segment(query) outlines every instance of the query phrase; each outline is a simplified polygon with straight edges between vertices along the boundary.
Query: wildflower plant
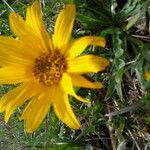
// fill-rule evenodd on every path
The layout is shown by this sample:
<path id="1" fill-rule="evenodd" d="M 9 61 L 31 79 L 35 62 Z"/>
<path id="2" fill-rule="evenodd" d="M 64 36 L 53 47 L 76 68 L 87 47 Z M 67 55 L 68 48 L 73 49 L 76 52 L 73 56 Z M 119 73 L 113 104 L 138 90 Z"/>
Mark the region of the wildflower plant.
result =
<path id="1" fill-rule="evenodd" d="M 150 53 L 149 35 L 150 31 L 149 24 L 149 12 L 150 0 L 112 0 L 108 1 L 104 0 L 51 0 L 47 1 L 45 0 L 33 1 L 27 0 L 16 1 L 2 0 L 0 7 L 0 30 L 1 34 L 0 39 L 0 88 L 1 94 L 0 107 L 0 111 L 5 113 L 0 113 L 0 135 L 4 140 L 0 144 L 0 149 L 25 149 L 80 149 L 103 149 L 107 150 L 126 149 L 149 149 L 149 128 L 150 114 L 149 110 L 150 102 Z"/>
<path id="2" fill-rule="evenodd" d="M 94 88 L 98 89 L 104 86 L 99 82 L 91 82 L 82 76 L 82 74 L 93 72 L 94 73 L 104 70 L 109 64 L 108 60 L 104 58 L 92 55 L 79 56 L 88 45 L 97 45 L 105 47 L 105 39 L 100 37 L 92 36 L 85 36 L 69 42 L 75 16 L 75 6 L 72 4 L 66 6 L 60 13 L 57 18 L 54 29 L 54 33 L 51 37 L 46 30 L 43 22 L 39 2 L 35 1 L 31 6 L 27 7 L 26 14 L 26 20 L 23 20 L 16 12 L 12 12 L 9 17 L 10 26 L 17 38 L 13 38 L 4 36 L 0 36 L 1 58 L 0 78 L 1 84 L 13 84 L 20 83 L 22 84 L 10 91 L 1 98 L 0 105 L 0 110 L 1 112 L 5 111 L 5 121 L 8 122 L 10 116 L 14 111 L 16 109 L 24 104 L 27 100 L 31 99 L 24 110 L 20 119 L 25 121 L 25 127 L 27 132 L 31 133 L 37 129 L 42 122 L 52 105 L 58 118 L 68 125 L 70 128 L 79 129 L 80 125 L 75 116 L 70 106 L 68 98 L 68 94 L 83 102 L 89 102 L 77 95 L 74 91 L 73 86 L 78 87 Z"/>

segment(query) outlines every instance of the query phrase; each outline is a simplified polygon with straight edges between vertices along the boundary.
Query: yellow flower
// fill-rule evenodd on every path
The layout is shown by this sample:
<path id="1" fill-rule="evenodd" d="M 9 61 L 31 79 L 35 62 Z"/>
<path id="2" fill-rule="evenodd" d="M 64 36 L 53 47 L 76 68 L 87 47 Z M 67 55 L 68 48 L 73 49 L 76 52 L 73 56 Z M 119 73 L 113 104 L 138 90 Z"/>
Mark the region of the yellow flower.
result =
<path id="1" fill-rule="evenodd" d="M 145 78 L 148 80 L 150 80 L 150 71 L 146 71 L 145 74 Z"/>
<path id="2" fill-rule="evenodd" d="M 73 87 L 96 88 L 95 89 L 101 88 L 104 86 L 99 82 L 91 82 L 82 76 L 82 74 L 89 73 L 95 73 L 103 70 L 109 65 L 109 61 L 104 58 L 92 55 L 79 56 L 87 46 L 92 45 L 105 46 L 105 39 L 100 37 L 92 36 L 87 36 L 71 41 L 70 38 L 75 17 L 75 6 L 72 4 L 66 6 L 59 14 L 56 21 L 52 38 L 46 31 L 42 18 L 42 11 L 41 13 L 39 2 L 35 1 L 31 6 L 27 8 L 26 16 L 26 20 L 23 20 L 17 13 L 13 12 L 9 15 L 10 26 L 12 30 L 17 38 L 15 38 L 0 36 L 0 67 L 0 84 L 10 84 L 21 83 L 19 86 L 10 91 L 1 98 L 0 103 L 0 112 L 5 111 L 5 120 L 7 123 L 11 115 L 16 109 L 26 103 L 27 104 L 20 119 L 25 121 L 25 128 L 28 133 L 31 133 L 37 129 L 52 106 L 58 118 L 72 129 L 79 129 L 80 125 L 75 116 L 69 103 L 68 94 L 83 102 L 89 102 L 76 94 Z"/>

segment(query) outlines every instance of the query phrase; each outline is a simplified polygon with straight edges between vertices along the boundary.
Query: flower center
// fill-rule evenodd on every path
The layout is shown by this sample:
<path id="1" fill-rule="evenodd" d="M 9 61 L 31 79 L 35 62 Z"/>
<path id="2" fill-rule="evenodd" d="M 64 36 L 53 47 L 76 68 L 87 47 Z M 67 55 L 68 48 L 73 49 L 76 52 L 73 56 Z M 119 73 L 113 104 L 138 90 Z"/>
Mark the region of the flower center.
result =
<path id="1" fill-rule="evenodd" d="M 61 78 L 63 73 L 66 69 L 66 61 L 64 57 L 64 56 L 61 55 L 60 52 L 55 52 L 53 55 L 49 54 L 45 54 L 45 53 L 41 55 L 37 58 L 35 59 L 35 63 L 33 67 L 33 74 L 36 80 L 40 83 L 44 85 L 52 85 L 59 82 Z"/>

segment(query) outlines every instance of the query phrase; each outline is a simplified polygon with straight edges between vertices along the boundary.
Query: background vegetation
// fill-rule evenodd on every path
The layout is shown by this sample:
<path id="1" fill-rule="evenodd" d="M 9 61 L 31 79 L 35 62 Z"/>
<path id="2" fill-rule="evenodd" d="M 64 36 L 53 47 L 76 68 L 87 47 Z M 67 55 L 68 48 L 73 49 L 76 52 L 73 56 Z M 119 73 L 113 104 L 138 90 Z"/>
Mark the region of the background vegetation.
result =
<path id="1" fill-rule="evenodd" d="M 52 111 L 49 113 L 45 121 L 35 133 L 31 134 L 26 134 L 23 129 L 23 122 L 18 121 L 18 117 L 22 110 L 21 108 L 12 116 L 8 124 L 5 124 L 3 118 L 3 114 L 0 115 L 0 149 L 5 150 L 32 150 L 36 149 L 55 150 L 128 150 L 150 150 L 150 144 L 150 82 L 145 79 L 144 73 L 146 70 L 150 70 L 150 0 L 102 0 L 74 0 L 77 8 L 77 15 L 72 36 L 75 38 L 85 35 L 93 35 L 104 36 L 107 40 L 107 47 L 104 49 L 96 47 L 90 47 L 84 52 L 106 57 L 111 61 L 111 65 L 105 72 L 101 72 L 95 75 L 89 73 L 88 78 L 94 81 L 102 81 L 105 86 L 103 90 L 78 89 L 78 94 L 92 101 L 88 104 L 79 103 L 71 97 L 70 100 L 75 113 L 82 124 L 82 129 L 77 131 L 71 130 L 63 124 L 57 119 Z M 8 23 L 8 14 L 13 10 L 24 16 L 25 14 L 25 8 L 33 2 L 30 0 L 0 0 L 0 35 L 12 35 Z M 57 15 L 64 6 L 65 4 L 73 2 L 73 0 L 40 0 L 44 18 L 49 33 L 53 33 L 53 26 Z M 16 85 L 0 85 L 0 94 L 1 96 L 9 90 L 13 88 Z"/>

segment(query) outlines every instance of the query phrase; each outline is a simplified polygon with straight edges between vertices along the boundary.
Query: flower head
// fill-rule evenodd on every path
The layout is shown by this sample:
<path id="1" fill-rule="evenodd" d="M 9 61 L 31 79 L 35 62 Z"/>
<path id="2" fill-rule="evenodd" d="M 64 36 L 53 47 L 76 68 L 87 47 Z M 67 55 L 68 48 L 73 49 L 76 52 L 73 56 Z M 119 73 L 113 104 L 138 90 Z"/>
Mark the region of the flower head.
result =
<path id="1" fill-rule="evenodd" d="M 10 84 L 21 83 L 20 85 L 7 93 L 0 99 L 0 112 L 5 111 L 5 120 L 7 123 L 11 115 L 16 109 L 26 103 L 28 104 L 23 111 L 21 119 L 25 121 L 25 128 L 27 132 L 31 133 L 37 129 L 51 108 L 53 108 L 58 118 L 72 129 L 79 129 L 80 125 L 73 112 L 68 99 L 68 94 L 83 102 L 87 102 L 88 101 L 75 94 L 73 87 L 95 88 L 96 89 L 104 87 L 100 82 L 91 82 L 82 76 L 82 74 L 89 73 L 95 73 L 103 70 L 109 65 L 109 61 L 104 58 L 92 55 L 80 55 L 87 46 L 92 45 L 97 45 L 103 47 L 105 46 L 105 39 L 100 37 L 92 36 L 86 36 L 70 41 L 71 34 L 75 17 L 75 6 L 72 4 L 66 6 L 58 15 L 54 28 L 54 32 L 52 36 L 49 35 L 45 28 L 42 18 L 39 2 L 35 1 L 31 6 L 27 8 L 25 20 L 15 12 L 12 12 L 9 17 L 10 27 L 17 38 L 15 38 L 0 36 L 0 67 L 0 84 Z"/>

